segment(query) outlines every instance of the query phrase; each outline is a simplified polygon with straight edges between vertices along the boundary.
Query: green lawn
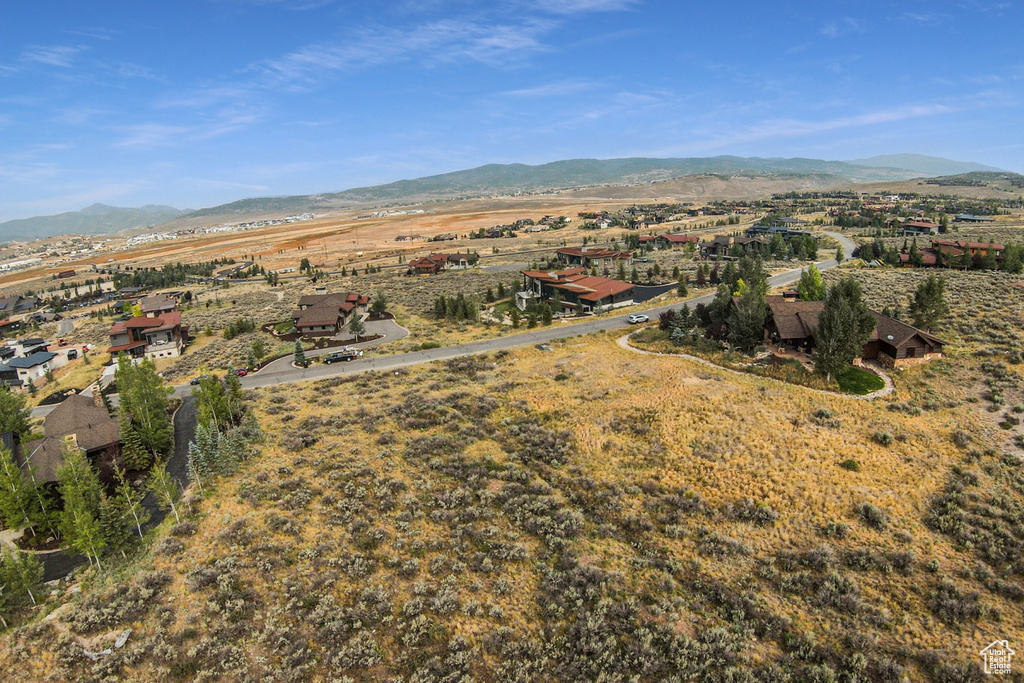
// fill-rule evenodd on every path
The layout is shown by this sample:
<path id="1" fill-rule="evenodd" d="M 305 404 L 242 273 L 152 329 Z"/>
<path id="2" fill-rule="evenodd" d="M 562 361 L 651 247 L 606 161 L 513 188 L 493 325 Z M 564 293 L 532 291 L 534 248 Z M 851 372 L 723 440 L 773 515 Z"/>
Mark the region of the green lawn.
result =
<path id="1" fill-rule="evenodd" d="M 885 385 L 884 381 L 876 375 L 856 367 L 852 366 L 848 366 L 843 372 L 836 377 L 838 383 L 840 388 L 843 392 L 852 394 L 863 395 L 883 389 Z"/>

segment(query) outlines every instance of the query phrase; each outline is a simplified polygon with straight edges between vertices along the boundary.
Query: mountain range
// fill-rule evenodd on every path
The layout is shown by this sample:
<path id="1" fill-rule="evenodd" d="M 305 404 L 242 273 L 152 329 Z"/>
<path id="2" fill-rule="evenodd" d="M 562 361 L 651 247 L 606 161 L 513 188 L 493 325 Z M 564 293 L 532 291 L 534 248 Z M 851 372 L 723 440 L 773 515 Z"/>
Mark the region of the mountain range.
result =
<path id="1" fill-rule="evenodd" d="M 149 205 L 137 208 L 115 207 L 97 203 L 79 211 L 7 221 L 0 224 L 0 241 L 21 240 L 31 240 L 65 234 L 93 235 L 114 233 L 135 228 L 157 225 L 193 212 L 189 209 L 177 209 L 169 206 Z"/>
<path id="2" fill-rule="evenodd" d="M 985 171 L 998 172 L 1002 170 L 980 164 L 914 154 L 899 154 L 844 161 L 797 158 L 770 158 L 726 156 L 703 158 L 671 158 L 571 159 L 538 165 L 514 164 L 489 164 L 471 169 L 324 194 L 250 198 L 195 211 L 150 205 L 139 208 L 122 208 L 96 204 L 81 211 L 0 223 L 0 240 L 34 239 L 61 234 L 102 234 L 155 225 L 181 217 L 191 218 L 236 216 L 240 218 L 258 214 L 293 213 L 386 204 L 550 191 L 602 185 L 643 185 L 687 176 L 712 174 L 725 176 L 786 177 L 813 176 L 817 187 L 824 179 L 834 178 L 836 184 L 894 181 Z"/>

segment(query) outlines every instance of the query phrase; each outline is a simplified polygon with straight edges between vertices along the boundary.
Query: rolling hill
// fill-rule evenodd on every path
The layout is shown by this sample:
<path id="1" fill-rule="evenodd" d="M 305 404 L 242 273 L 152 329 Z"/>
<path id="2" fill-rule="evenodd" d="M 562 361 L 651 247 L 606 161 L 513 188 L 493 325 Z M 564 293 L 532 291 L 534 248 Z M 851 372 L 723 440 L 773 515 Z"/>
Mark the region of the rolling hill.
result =
<path id="1" fill-rule="evenodd" d="M 149 205 L 137 208 L 115 207 L 97 203 L 79 211 L 7 221 L 0 224 L 0 240 L 32 240 L 64 234 L 79 234 L 86 235 L 115 233 L 123 230 L 156 225 L 189 213 L 189 209 L 181 210 L 169 206 Z"/>

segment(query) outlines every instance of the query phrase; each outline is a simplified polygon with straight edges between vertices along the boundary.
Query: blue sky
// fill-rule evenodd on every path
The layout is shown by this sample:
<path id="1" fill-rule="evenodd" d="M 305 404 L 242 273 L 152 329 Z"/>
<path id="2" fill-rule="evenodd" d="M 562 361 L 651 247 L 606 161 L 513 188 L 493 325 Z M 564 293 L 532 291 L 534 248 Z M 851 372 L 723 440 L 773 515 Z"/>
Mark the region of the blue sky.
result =
<path id="1" fill-rule="evenodd" d="M 75 210 L 95 202 L 126 206 L 154 203 L 199 208 L 250 196 L 327 192 L 496 163 L 537 163 L 581 157 L 742 155 L 848 159 L 886 153 L 912 152 L 980 162 L 1024 173 L 1024 13 L 1019 2 L 956 0 L 778 2 L 611 0 L 538 0 L 349 2 L 342 0 L 177 0 L 173 2 L 9 2 L 0 20 L 0 220 Z"/>

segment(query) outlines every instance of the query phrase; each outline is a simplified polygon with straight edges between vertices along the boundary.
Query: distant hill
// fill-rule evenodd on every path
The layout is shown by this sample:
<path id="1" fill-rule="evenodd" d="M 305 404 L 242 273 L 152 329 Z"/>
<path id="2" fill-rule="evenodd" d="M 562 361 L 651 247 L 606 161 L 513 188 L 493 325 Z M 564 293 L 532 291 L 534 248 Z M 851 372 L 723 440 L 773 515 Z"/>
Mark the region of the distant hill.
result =
<path id="1" fill-rule="evenodd" d="M 847 162 L 852 165 L 871 168 L 886 168 L 901 169 L 918 173 L 923 176 L 938 176 L 957 175 L 977 171 L 1000 172 L 1002 169 L 971 162 L 956 161 L 938 157 L 915 154 L 893 154 L 876 156 L 864 159 L 858 159 Z"/>
<path id="2" fill-rule="evenodd" d="M 836 177 L 837 182 L 871 182 L 904 180 L 921 176 L 920 171 L 887 167 L 876 168 L 848 162 L 798 158 L 745 158 L 731 155 L 706 158 L 666 158 L 578 159 L 558 161 L 540 165 L 512 164 L 491 164 L 471 169 L 312 196 L 294 196 L 246 199 L 196 212 L 192 216 L 243 215 L 275 211 L 295 212 L 373 204 L 405 202 L 578 188 L 597 185 L 640 185 L 693 175 L 711 174 L 732 175 L 774 175 L 795 174 Z"/>
<path id="3" fill-rule="evenodd" d="M 24 219 L 11 220 L 0 224 L 0 241 L 21 240 L 32 240 L 64 234 L 92 235 L 113 233 L 129 229 L 156 225 L 192 212 L 188 209 L 182 210 L 168 206 L 148 205 L 138 208 L 115 207 L 97 203 L 79 211 Z"/>

